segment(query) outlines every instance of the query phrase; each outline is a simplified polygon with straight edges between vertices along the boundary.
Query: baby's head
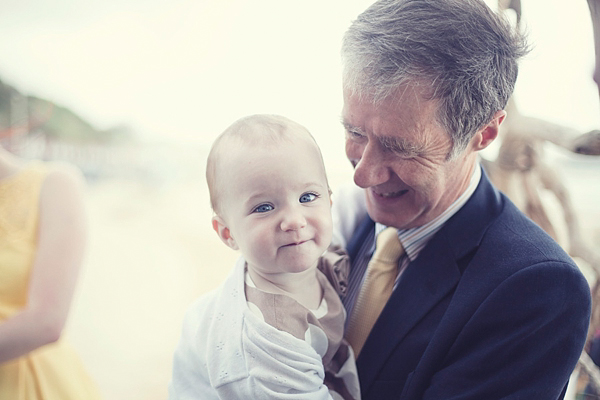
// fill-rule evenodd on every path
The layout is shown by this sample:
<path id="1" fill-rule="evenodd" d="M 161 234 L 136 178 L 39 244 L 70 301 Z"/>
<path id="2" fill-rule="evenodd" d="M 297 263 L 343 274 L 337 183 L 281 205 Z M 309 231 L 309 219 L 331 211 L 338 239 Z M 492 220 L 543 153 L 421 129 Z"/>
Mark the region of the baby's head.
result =
<path id="1" fill-rule="evenodd" d="M 224 243 L 233 249 L 240 250 L 250 268 L 263 273 L 287 273 L 300 272 L 315 266 L 319 257 L 329 245 L 332 235 L 331 205 L 329 188 L 321 153 L 314 139 L 304 127 L 284 117 L 273 115 L 254 115 L 238 120 L 223 132 L 215 141 L 208 158 L 206 173 L 212 206 L 215 213 L 212 226 Z"/>

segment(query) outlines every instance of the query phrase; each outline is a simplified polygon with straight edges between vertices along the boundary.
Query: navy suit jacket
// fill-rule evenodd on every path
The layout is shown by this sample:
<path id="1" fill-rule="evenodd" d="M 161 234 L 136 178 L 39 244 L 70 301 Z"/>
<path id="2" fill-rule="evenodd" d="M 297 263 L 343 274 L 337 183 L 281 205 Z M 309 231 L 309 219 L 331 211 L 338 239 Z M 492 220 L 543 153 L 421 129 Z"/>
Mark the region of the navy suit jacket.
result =
<path id="1" fill-rule="evenodd" d="M 573 261 L 549 236 L 517 209 L 511 201 L 494 188 L 483 173 L 481 181 L 471 198 L 436 234 L 406 270 L 371 332 L 357 360 L 357 364 L 363 399 L 381 400 L 392 399 L 524 399 L 533 400 L 562 398 L 570 375 L 583 348 L 589 321 L 591 300 L 588 284 Z M 374 223 L 368 217 L 357 228 L 347 247 L 352 259 Z"/>

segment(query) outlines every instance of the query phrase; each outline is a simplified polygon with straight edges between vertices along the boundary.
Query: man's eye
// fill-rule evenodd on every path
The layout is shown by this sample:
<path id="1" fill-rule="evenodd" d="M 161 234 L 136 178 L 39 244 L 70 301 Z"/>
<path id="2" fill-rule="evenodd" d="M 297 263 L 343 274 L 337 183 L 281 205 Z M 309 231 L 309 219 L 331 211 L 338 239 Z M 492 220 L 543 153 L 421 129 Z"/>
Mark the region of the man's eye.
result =
<path id="1" fill-rule="evenodd" d="M 264 213 L 273 210 L 274 208 L 272 205 L 268 204 L 261 204 L 254 209 L 253 212 L 260 213 Z"/>
<path id="2" fill-rule="evenodd" d="M 356 131 L 350 130 L 348 130 L 347 129 L 346 134 L 348 138 L 356 140 L 364 138 L 364 135 Z"/>
<path id="3" fill-rule="evenodd" d="M 313 193 L 305 193 L 299 198 L 300 203 L 305 203 L 314 201 L 318 196 L 317 194 Z"/>

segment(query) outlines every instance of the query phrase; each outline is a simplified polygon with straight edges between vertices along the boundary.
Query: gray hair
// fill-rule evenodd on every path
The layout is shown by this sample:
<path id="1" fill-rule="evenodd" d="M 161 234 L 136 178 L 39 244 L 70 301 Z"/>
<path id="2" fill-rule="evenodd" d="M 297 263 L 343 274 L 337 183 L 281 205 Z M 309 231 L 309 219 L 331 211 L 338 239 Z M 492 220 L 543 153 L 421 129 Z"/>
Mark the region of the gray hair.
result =
<path id="1" fill-rule="evenodd" d="M 369 98 L 376 104 L 387 98 L 402 85 L 426 85 L 430 100 L 438 100 L 437 121 L 449 134 L 453 142 L 453 147 L 448 157 L 453 158 L 464 150 L 475 133 L 492 119 L 495 113 L 504 108 L 513 91 L 518 72 L 517 60 L 529 51 L 524 36 L 512 29 L 508 21 L 495 13 L 484 3 L 478 0 L 379 0 L 373 4 L 355 20 L 345 34 L 342 47 L 342 58 L 344 66 L 344 88 L 363 98 Z"/>

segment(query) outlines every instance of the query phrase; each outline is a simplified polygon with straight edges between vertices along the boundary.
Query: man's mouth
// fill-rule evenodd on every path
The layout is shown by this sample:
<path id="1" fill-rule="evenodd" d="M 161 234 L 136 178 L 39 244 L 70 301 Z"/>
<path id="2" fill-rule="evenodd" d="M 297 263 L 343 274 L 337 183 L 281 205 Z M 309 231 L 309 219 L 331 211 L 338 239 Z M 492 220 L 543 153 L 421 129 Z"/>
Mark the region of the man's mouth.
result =
<path id="1" fill-rule="evenodd" d="M 373 190 L 372 189 L 372 193 L 379 197 L 386 198 L 396 198 L 401 196 L 408 192 L 408 190 L 404 189 L 405 190 L 401 190 L 393 192 L 380 192 Z"/>

